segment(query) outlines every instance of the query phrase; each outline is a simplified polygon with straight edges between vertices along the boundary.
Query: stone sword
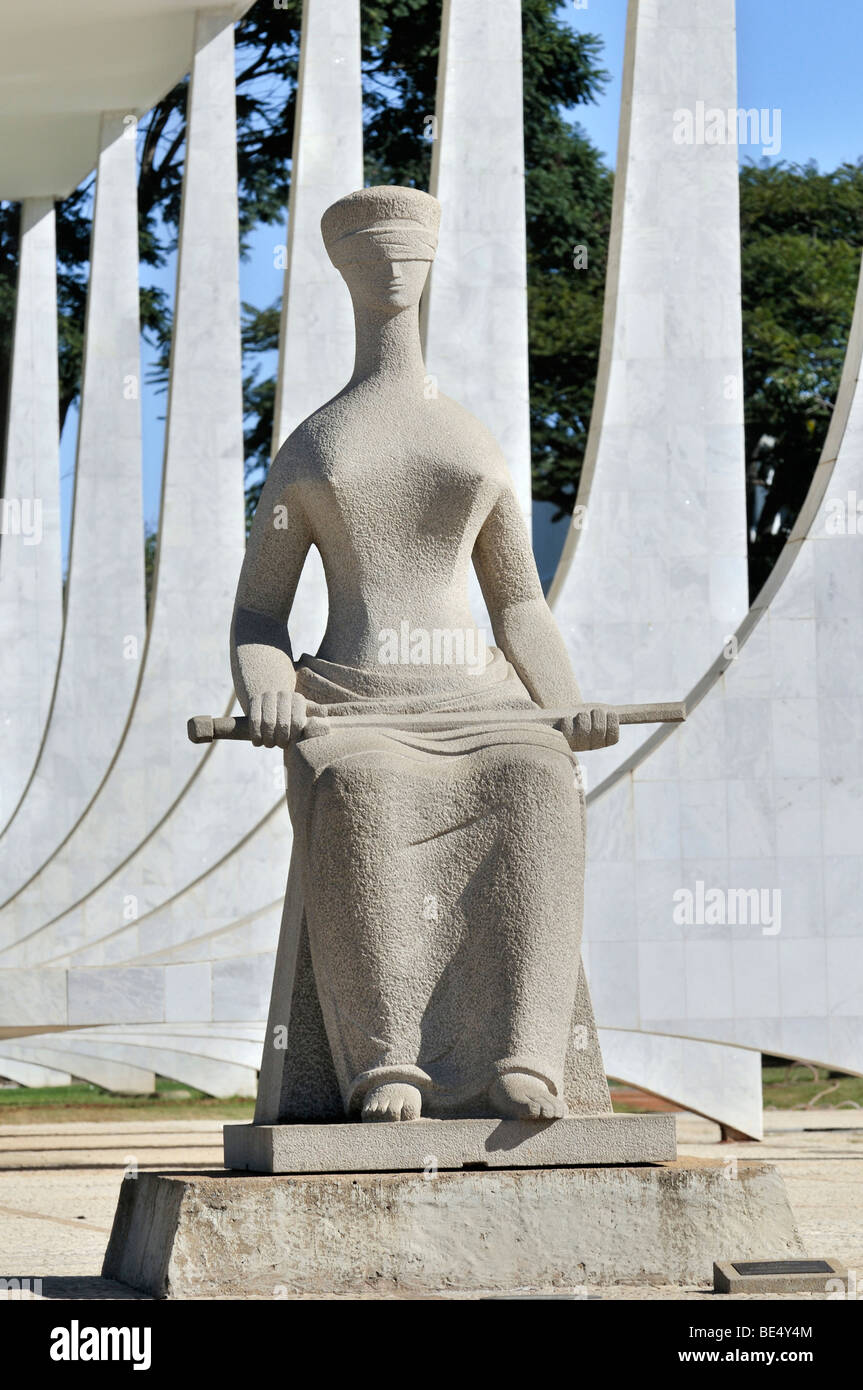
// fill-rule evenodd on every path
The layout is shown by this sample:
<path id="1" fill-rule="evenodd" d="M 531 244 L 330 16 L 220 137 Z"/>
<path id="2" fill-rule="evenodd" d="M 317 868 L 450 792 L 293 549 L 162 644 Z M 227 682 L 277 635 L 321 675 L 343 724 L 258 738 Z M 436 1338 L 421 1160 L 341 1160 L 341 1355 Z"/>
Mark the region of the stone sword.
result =
<path id="1" fill-rule="evenodd" d="M 538 723 L 560 728 L 561 724 L 592 708 L 588 703 L 573 710 L 525 709 L 406 714 L 388 713 L 338 715 L 325 713 L 326 706 L 309 705 L 303 696 L 293 693 L 291 704 L 291 742 L 302 736 L 313 737 L 340 729 L 389 728 L 420 733 L 452 730 L 454 726 L 479 728 L 503 724 Z M 248 740 L 250 736 L 248 717 L 240 716 L 194 716 L 187 723 L 188 738 L 195 744 L 208 743 L 217 740 Z M 683 702 L 659 702 L 643 704 L 628 704 L 608 707 L 617 715 L 620 724 L 677 723 L 686 720 L 686 708 Z"/>

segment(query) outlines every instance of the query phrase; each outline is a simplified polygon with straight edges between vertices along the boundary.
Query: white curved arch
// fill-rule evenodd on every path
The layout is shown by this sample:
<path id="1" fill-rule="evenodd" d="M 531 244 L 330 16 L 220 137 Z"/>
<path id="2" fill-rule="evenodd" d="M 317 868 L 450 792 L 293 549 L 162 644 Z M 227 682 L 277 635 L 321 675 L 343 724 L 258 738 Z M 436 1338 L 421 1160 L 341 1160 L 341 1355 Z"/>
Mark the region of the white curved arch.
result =
<path id="1" fill-rule="evenodd" d="M 46 733 L 35 768 L 2 838 L 3 900 L 8 900 L 40 867 L 73 828 L 99 786 L 123 733 L 136 688 L 145 627 L 144 562 L 141 528 L 141 452 L 137 194 L 135 148 L 122 115 L 103 116 L 94 211 L 72 529 L 60 663 Z"/>
<path id="2" fill-rule="evenodd" d="M 55 213 L 52 198 L 26 198 L 21 205 L 19 265 L 11 362 L 9 410 L 3 479 L 2 524 L 0 539 L 0 645 L 4 653 L 0 734 L 0 827 L 5 826 L 21 795 L 39 751 L 52 699 L 62 626 L 62 584 L 59 493 L 59 445 Z"/>
<path id="3" fill-rule="evenodd" d="M 736 657 L 721 655 L 691 693 L 692 711 L 685 725 L 660 736 L 591 795 L 586 916 L 593 987 L 602 1021 L 618 1026 L 754 1047 L 853 1072 L 863 1072 L 863 952 L 859 906 L 863 883 L 863 699 L 858 692 L 863 554 L 851 500 L 863 494 L 863 392 L 859 383 L 863 345 L 863 280 L 861 276 L 844 368 L 828 436 L 804 506 L 777 565 L 736 634 Z M 714 920 L 754 889 L 770 894 L 758 928 Z M 691 892 L 694 916 L 701 882 L 704 922 L 674 922 L 675 893 Z M 725 897 L 706 909 L 709 888 Z M 635 935 L 619 928 L 628 919 L 635 923 Z"/>
<path id="4" fill-rule="evenodd" d="M 601 345 L 594 405 L 576 510 L 549 597 L 585 697 L 621 702 L 683 698 L 748 611 L 748 596 L 740 284 L 739 184 L 736 133 L 725 143 L 676 143 L 677 114 L 704 106 L 727 111 L 737 106 L 734 0 L 691 0 L 684 6 L 665 6 L 653 0 L 631 0 L 628 16 L 619 137 Z M 616 747 L 590 756 L 591 783 L 611 773 L 645 737 L 643 728 L 630 727 Z"/>
<path id="5" fill-rule="evenodd" d="M 85 895 L 115 869 L 178 799 L 200 762 L 184 733 L 188 711 L 227 709 L 232 698 L 224 667 L 224 647 L 232 603 L 233 575 L 242 558 L 244 530 L 242 417 L 238 284 L 238 231 L 234 126 L 233 31 L 224 14 L 200 14 L 197 20 L 197 47 L 189 98 L 189 119 L 162 506 L 153 611 L 142 661 L 140 684 L 130 723 L 96 799 L 54 857 L 0 918 L 3 943 L 20 939 Z"/>

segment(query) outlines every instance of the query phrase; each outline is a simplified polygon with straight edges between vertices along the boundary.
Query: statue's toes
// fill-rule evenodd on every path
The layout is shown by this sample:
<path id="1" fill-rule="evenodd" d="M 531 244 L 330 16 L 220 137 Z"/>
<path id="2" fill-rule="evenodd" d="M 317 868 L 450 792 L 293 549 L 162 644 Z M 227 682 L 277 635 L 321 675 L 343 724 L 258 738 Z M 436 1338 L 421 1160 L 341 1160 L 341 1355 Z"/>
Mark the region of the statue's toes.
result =
<path id="1" fill-rule="evenodd" d="M 537 1114 L 532 1118 L 551 1119 L 557 1119 L 563 1116 L 563 1107 L 561 1103 L 550 1096 L 547 1098 L 544 1097 L 537 1102 Z"/>
<path id="2" fill-rule="evenodd" d="M 362 1108 L 362 1120 L 366 1122 L 391 1122 L 418 1119 L 421 1113 L 421 1095 L 417 1088 L 408 1085 L 390 1084 L 378 1087 L 368 1094 Z"/>
<path id="3" fill-rule="evenodd" d="M 565 1112 L 562 1101 L 552 1095 L 549 1089 L 539 1079 L 527 1074 L 510 1073 L 498 1078 L 490 1087 L 489 1096 L 501 1117 L 537 1120 L 561 1118 Z"/>
<path id="4" fill-rule="evenodd" d="M 407 1121 L 418 1120 L 421 1115 L 421 1099 L 420 1092 L 415 1091 L 415 1100 L 413 1096 L 407 1097 L 402 1101 L 401 1114 L 400 1119 Z M 412 1092 L 415 1088 L 406 1088 Z"/>

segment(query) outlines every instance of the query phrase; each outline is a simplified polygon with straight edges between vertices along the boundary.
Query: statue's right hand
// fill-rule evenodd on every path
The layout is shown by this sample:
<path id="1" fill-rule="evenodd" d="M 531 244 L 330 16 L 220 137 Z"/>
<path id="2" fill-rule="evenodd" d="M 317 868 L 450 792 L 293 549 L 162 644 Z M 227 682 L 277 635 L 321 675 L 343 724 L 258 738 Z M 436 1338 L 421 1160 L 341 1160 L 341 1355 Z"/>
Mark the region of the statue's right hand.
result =
<path id="1" fill-rule="evenodd" d="M 293 692 L 289 689 L 278 691 L 266 691 L 259 695 L 252 696 L 249 701 L 248 715 L 251 743 L 257 747 L 287 747 L 291 734 L 291 705 Z"/>

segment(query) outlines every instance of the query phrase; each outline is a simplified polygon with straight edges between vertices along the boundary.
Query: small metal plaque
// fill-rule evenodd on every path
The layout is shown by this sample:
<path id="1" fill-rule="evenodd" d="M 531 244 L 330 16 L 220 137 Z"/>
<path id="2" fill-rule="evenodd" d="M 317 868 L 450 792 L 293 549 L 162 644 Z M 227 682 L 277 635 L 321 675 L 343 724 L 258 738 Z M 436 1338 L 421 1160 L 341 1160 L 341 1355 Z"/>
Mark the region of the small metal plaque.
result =
<path id="1" fill-rule="evenodd" d="M 798 1274 L 830 1274 L 834 1272 L 833 1266 L 824 1260 L 787 1260 L 785 1261 L 770 1261 L 733 1263 L 732 1267 L 739 1275 L 750 1276 Z"/>

